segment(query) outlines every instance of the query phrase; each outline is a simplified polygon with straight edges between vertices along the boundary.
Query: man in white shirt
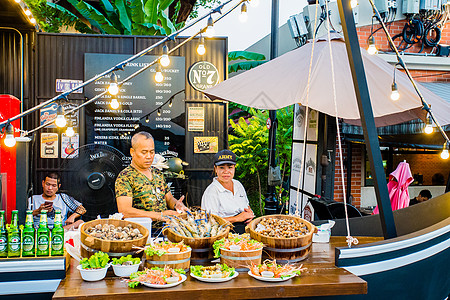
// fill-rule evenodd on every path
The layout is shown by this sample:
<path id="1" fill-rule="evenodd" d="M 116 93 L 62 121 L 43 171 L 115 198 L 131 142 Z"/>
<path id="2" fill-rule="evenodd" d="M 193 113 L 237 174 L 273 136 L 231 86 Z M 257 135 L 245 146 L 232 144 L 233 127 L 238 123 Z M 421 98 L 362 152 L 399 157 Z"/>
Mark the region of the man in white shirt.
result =
<path id="1" fill-rule="evenodd" d="M 42 182 L 43 194 L 39 195 L 34 195 L 28 199 L 28 209 L 33 211 L 33 218 L 35 227 L 39 226 L 40 216 L 41 210 L 47 210 L 47 219 L 49 228 L 53 227 L 55 212 L 55 210 L 60 210 L 61 212 L 63 228 L 68 229 L 71 227 L 76 228 L 84 222 L 81 219 L 75 220 L 86 212 L 86 211 L 80 203 L 71 197 L 65 194 L 56 194 L 61 185 L 59 175 L 56 173 L 52 172 L 47 174 Z"/>

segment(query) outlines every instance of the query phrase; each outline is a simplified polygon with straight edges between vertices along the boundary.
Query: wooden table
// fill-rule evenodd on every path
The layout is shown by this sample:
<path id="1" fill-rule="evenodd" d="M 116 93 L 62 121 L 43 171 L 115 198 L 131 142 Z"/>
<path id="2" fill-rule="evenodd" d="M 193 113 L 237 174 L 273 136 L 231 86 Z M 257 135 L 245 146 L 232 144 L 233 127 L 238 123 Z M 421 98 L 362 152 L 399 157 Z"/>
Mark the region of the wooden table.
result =
<path id="1" fill-rule="evenodd" d="M 334 266 L 334 248 L 346 246 L 344 237 L 332 237 L 330 244 L 313 244 L 310 256 L 304 261 L 303 266 L 308 269 L 299 277 L 280 283 L 261 282 L 251 277 L 246 273 L 240 273 L 238 277 L 228 282 L 218 284 L 201 282 L 189 276 L 187 280 L 176 287 L 165 289 L 154 289 L 142 286 L 132 289 L 127 287 L 127 284 L 113 274 L 112 270 L 108 271 L 107 277 L 103 281 L 91 282 L 83 281 L 76 267 L 79 263 L 72 259 L 70 268 L 65 279 L 60 284 L 53 299 L 118 299 L 122 300 L 131 299 L 135 300 L 139 297 L 155 297 L 155 299 L 206 299 L 210 300 L 221 299 L 257 299 L 291 297 L 324 296 L 362 294 L 367 294 L 367 283 L 362 279 L 343 269 Z M 380 238 L 359 238 L 360 244 L 373 242 L 381 240 Z"/>

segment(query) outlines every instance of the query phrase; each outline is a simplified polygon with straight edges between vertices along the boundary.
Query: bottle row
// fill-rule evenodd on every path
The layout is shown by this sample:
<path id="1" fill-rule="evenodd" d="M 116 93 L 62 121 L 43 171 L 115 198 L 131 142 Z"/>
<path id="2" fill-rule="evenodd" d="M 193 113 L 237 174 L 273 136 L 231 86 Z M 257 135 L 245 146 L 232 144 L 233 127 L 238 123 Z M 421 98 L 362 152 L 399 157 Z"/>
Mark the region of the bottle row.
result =
<path id="1" fill-rule="evenodd" d="M 12 215 L 11 223 L 7 229 L 5 211 L 0 211 L 0 258 L 13 257 L 60 256 L 64 255 L 64 231 L 61 220 L 61 211 L 56 210 L 55 215 L 54 228 L 50 230 L 47 223 L 47 210 L 42 210 L 40 214 L 40 222 L 37 231 L 34 227 L 33 220 L 33 211 L 29 210 L 26 213 L 25 225 L 22 230 L 18 224 L 18 210 L 13 210 Z"/>

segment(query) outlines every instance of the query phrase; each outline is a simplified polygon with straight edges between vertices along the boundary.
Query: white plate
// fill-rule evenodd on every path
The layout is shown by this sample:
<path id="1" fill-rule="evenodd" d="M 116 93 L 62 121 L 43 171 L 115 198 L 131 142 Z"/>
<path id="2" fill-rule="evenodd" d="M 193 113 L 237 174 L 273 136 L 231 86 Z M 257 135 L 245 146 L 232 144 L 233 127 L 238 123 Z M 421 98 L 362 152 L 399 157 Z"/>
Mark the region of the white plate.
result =
<path id="1" fill-rule="evenodd" d="M 273 278 L 267 277 L 257 276 L 251 273 L 251 271 L 248 271 L 248 275 L 249 275 L 254 278 L 258 280 L 269 282 L 279 282 L 286 281 L 296 276 L 295 274 L 288 277 L 282 278 Z"/>
<path id="2" fill-rule="evenodd" d="M 188 278 L 185 275 L 181 274 L 182 280 L 175 283 L 162 285 L 157 284 L 153 284 L 145 282 L 142 282 L 142 284 L 148 287 L 155 288 L 168 288 L 176 286 L 180 284 L 186 280 Z"/>
<path id="3" fill-rule="evenodd" d="M 235 275 L 229 276 L 231 277 L 221 278 L 207 278 L 199 277 L 195 275 L 192 273 L 190 273 L 191 276 L 196 279 L 200 281 L 207 282 L 216 283 L 225 282 L 233 279 L 237 277 L 239 274 L 236 270 L 234 274 Z"/>

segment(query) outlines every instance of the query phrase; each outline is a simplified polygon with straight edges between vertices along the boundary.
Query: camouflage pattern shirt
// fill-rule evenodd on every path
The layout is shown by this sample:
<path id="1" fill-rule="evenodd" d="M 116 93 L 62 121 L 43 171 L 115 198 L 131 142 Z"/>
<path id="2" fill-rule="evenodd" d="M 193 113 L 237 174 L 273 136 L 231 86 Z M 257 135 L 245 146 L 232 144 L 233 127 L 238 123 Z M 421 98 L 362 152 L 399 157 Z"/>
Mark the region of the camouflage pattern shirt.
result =
<path id="1" fill-rule="evenodd" d="M 128 197 L 132 197 L 132 207 L 143 210 L 159 212 L 167 210 L 167 204 L 165 198 L 165 196 L 170 190 L 165 181 L 163 174 L 157 169 L 151 166 L 152 180 L 130 165 L 128 167 L 121 171 L 116 180 L 115 187 L 116 197 L 124 196 Z"/>

